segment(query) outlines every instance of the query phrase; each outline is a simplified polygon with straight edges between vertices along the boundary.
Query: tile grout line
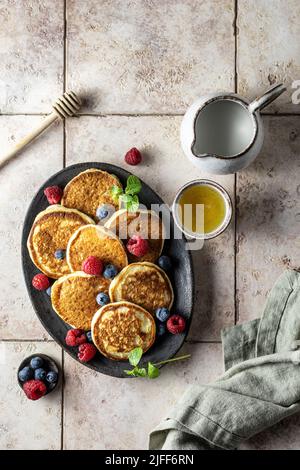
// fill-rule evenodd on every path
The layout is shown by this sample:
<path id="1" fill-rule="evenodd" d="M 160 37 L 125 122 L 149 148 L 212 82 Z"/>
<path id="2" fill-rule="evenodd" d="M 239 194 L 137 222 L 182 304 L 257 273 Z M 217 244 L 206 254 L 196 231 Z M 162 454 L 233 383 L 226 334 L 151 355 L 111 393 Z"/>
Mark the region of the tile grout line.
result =
<path id="1" fill-rule="evenodd" d="M 238 214 L 238 205 L 237 188 L 238 186 L 237 173 L 235 173 L 234 178 L 234 204 L 235 208 L 234 227 L 234 324 L 237 324 L 239 318 L 238 305 L 237 282 L 237 261 L 238 247 L 237 232 L 237 228 L 238 220 L 237 222 Z"/>
<path id="2" fill-rule="evenodd" d="M 67 79 L 66 74 L 67 76 L 67 49 L 66 45 L 67 39 L 67 0 L 64 0 L 63 5 L 63 14 L 64 18 L 63 33 L 63 93 L 67 92 L 66 91 Z M 66 122 L 64 118 L 63 120 L 63 168 L 67 167 L 66 166 Z"/>
<path id="3" fill-rule="evenodd" d="M 2 339 L 0 339 L 0 343 L 3 342 L 26 342 L 30 343 L 31 342 L 48 343 L 55 343 L 55 340 L 51 339 L 39 339 L 41 338 L 26 339 L 24 338 L 20 339 L 10 338 L 12 339 L 6 338 Z"/>
<path id="4" fill-rule="evenodd" d="M 78 112 L 73 118 L 84 116 L 97 117 L 109 117 L 113 116 L 120 117 L 175 117 L 180 116 L 178 117 L 183 117 L 185 113 L 183 112 L 155 113 L 157 112 L 142 113 L 110 112 L 103 113 L 82 112 Z M 42 112 L 20 112 L 10 113 L 0 112 L 0 116 L 46 116 L 50 113 Z M 67 88 L 65 83 L 64 90 Z"/>
<path id="5" fill-rule="evenodd" d="M 183 117 L 185 113 L 78 113 L 73 119 L 84 117 Z M 23 116 L 46 116 L 50 114 L 45 112 L 43 113 L 28 112 L 4 113 L 0 112 L 0 116 L 6 117 Z M 261 115 L 262 117 L 266 116 L 271 117 L 289 117 L 300 116 L 300 113 L 278 112 L 262 112 Z"/>
<path id="6" fill-rule="evenodd" d="M 35 343 L 33 342 L 44 343 L 57 344 L 55 340 L 51 339 L 42 339 L 38 338 L 28 339 L 23 338 L 19 339 L 11 338 L 13 339 L 6 338 L 4 339 L 0 339 L 0 343 L 3 342 L 7 342 L 7 343 L 11 342 L 15 342 L 15 343 L 20 342 Z M 215 344 L 221 343 L 221 341 L 215 340 L 185 340 L 185 343 L 192 344 L 196 344 L 200 343 L 204 344 L 209 343 L 217 343 Z M 63 348 L 62 351 L 64 352 Z"/>
<path id="7" fill-rule="evenodd" d="M 113 112 L 102 113 L 82 112 L 83 113 L 78 113 L 78 117 L 82 116 L 99 117 L 108 117 L 112 116 L 121 117 L 183 117 L 185 113 L 183 112 L 173 112 L 159 113 L 155 112 L 143 113 L 135 113 L 125 112 L 121 113 Z"/>
<path id="8" fill-rule="evenodd" d="M 67 0 L 64 0 L 63 3 L 63 91 L 65 94 L 67 82 Z M 61 368 L 62 372 L 61 393 L 61 404 L 60 439 L 60 450 L 64 450 L 64 388 L 65 384 L 64 377 L 64 351 L 65 350 L 61 349 Z M 63 158 L 62 165 L 64 169 L 66 166 L 66 123 L 64 118 L 63 123 Z"/>
<path id="9" fill-rule="evenodd" d="M 234 0 L 234 19 L 233 23 L 234 33 L 234 89 L 235 93 L 238 93 L 238 74 L 237 69 L 238 49 L 237 28 L 238 8 L 238 0 Z"/>
<path id="10" fill-rule="evenodd" d="M 270 112 L 261 112 L 261 116 L 264 117 L 264 116 L 271 117 L 288 117 L 299 116 L 300 114 L 300 113 L 282 112 L 283 113 L 277 112 L 274 113 Z"/>
<path id="11" fill-rule="evenodd" d="M 64 351 L 65 350 L 61 349 L 61 369 L 62 373 L 61 382 L 61 419 L 60 424 L 61 428 L 60 439 L 60 450 L 64 450 L 64 397 L 65 376 L 64 371 Z"/>
<path id="12" fill-rule="evenodd" d="M 237 197 L 237 191 L 238 181 L 237 172 L 234 175 L 234 211 L 235 215 L 234 220 L 234 324 L 237 324 L 238 318 L 238 310 L 237 287 L 237 233 L 237 220 L 238 216 Z M 234 53 L 234 83 L 235 93 L 238 93 L 238 72 L 237 67 L 238 63 L 238 42 L 237 31 L 238 9 L 238 0 L 234 0 L 234 40 L 235 44 Z"/>
<path id="13" fill-rule="evenodd" d="M 197 344 L 220 344 L 223 342 L 216 340 L 185 340 L 184 343 L 187 344 L 192 344 L 190 345 Z"/>

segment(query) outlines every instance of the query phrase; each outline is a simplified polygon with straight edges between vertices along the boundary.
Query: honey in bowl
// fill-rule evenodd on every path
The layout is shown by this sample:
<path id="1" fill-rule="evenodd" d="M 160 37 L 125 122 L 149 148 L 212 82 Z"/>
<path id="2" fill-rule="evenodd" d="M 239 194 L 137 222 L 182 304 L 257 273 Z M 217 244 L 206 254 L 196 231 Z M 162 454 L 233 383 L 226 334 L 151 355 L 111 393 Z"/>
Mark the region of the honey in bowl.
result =
<path id="1" fill-rule="evenodd" d="M 208 184 L 195 184 L 184 189 L 178 201 L 179 207 L 179 217 L 182 227 L 189 232 L 200 234 L 208 234 L 214 232 L 223 224 L 226 214 L 226 203 L 223 196 L 219 190 Z"/>

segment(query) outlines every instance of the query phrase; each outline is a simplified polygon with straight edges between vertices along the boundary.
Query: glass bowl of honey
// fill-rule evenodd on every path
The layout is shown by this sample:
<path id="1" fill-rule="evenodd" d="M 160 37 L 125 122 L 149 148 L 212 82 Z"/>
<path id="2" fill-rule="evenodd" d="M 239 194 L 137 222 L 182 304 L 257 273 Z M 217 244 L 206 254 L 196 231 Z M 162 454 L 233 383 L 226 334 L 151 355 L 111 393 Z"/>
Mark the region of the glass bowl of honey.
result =
<path id="1" fill-rule="evenodd" d="M 180 188 L 175 197 L 173 204 L 172 210 L 175 222 L 177 226 L 183 233 L 189 237 L 207 240 L 215 237 L 221 234 L 228 226 L 232 217 L 232 203 L 229 195 L 225 189 L 220 185 L 213 181 L 205 179 L 198 179 L 190 182 Z"/>

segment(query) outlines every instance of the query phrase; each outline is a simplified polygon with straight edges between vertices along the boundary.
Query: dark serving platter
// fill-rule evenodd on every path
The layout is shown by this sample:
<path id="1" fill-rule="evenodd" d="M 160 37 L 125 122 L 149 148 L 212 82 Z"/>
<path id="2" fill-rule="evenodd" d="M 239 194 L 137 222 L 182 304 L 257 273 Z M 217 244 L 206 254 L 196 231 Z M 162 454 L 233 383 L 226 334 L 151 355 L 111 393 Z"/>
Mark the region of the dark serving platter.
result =
<path id="1" fill-rule="evenodd" d="M 130 173 L 119 167 L 106 163 L 83 163 L 67 167 L 49 178 L 39 190 L 31 203 L 25 218 L 22 236 L 22 261 L 23 271 L 28 292 L 35 311 L 44 327 L 57 343 L 77 361 L 77 349 L 66 346 L 65 339 L 67 331 L 70 327 L 56 314 L 52 308 L 50 298 L 45 291 L 37 291 L 33 288 L 31 283 L 33 276 L 39 272 L 30 259 L 26 244 L 30 229 L 37 214 L 49 205 L 43 193 L 46 186 L 57 185 L 63 188 L 71 179 L 81 172 L 90 168 L 96 168 L 107 171 L 116 175 L 124 186 Z M 182 346 L 189 329 L 193 308 L 193 300 L 194 288 L 191 256 L 186 247 L 186 238 L 174 238 L 174 221 L 171 215 L 170 239 L 165 241 L 163 253 L 171 257 L 173 264 L 172 271 L 169 276 L 173 286 L 175 297 L 172 312 L 182 314 L 187 322 L 187 328 L 183 334 L 173 335 L 167 332 L 164 336 L 156 340 L 152 348 L 144 354 L 142 361 L 156 363 L 174 356 Z M 85 365 L 96 371 L 115 377 L 128 377 L 123 371 L 128 368 L 128 361 L 114 361 L 106 358 L 99 353 L 93 360 Z M 151 204 L 163 204 L 162 200 L 149 186 L 142 182 L 142 189 L 139 195 L 140 202 L 150 208 Z"/>

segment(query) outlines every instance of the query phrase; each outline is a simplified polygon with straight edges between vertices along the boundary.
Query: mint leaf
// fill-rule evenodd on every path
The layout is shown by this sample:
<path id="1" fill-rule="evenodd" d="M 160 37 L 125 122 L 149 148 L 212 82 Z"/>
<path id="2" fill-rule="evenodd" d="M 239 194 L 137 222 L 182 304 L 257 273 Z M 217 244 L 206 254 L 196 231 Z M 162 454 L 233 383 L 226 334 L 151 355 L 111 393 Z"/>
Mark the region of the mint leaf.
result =
<path id="1" fill-rule="evenodd" d="M 157 378 L 160 374 L 160 369 L 156 366 L 176 361 L 183 360 L 190 358 L 191 356 L 190 354 L 184 355 L 161 361 L 155 364 L 148 362 L 147 370 L 143 367 L 139 369 L 138 365 L 142 356 L 143 352 L 141 347 L 137 347 L 130 352 L 129 357 L 129 361 L 132 366 L 134 366 L 132 370 L 124 370 L 125 374 L 136 377 L 147 377 L 151 379 Z"/>
<path id="2" fill-rule="evenodd" d="M 130 376 L 135 376 L 135 368 L 131 370 L 124 370 L 124 374 L 125 373 Z"/>
<path id="3" fill-rule="evenodd" d="M 123 194 L 119 196 L 119 199 L 125 208 L 130 212 L 135 212 L 138 210 L 139 206 L 139 200 L 137 195 L 132 196 L 132 195 L 127 194 Z"/>
<path id="4" fill-rule="evenodd" d="M 127 205 L 130 204 L 133 196 L 126 194 L 122 194 L 119 196 L 119 200 L 124 204 L 125 208 L 127 208 Z"/>
<path id="5" fill-rule="evenodd" d="M 135 196 L 131 196 L 131 198 L 128 203 L 127 201 L 126 207 L 129 212 L 136 212 L 139 208 L 139 199 L 137 195 L 133 195 Z"/>
<path id="6" fill-rule="evenodd" d="M 132 370 L 135 370 L 135 374 L 133 374 L 137 377 L 146 377 L 147 375 L 146 369 L 144 368 L 136 368 Z"/>
<path id="7" fill-rule="evenodd" d="M 127 185 L 125 191 L 126 194 L 129 194 L 133 196 L 139 193 L 142 187 L 142 184 L 138 177 L 134 176 L 135 175 L 130 175 L 127 180 Z"/>
<path id="8" fill-rule="evenodd" d="M 158 377 L 160 374 L 160 370 L 154 365 L 150 362 L 148 362 L 148 376 L 150 379 L 154 379 Z"/>
<path id="9" fill-rule="evenodd" d="M 143 352 L 142 348 L 140 347 L 136 347 L 138 348 L 133 349 L 130 353 L 128 358 L 129 362 L 132 366 L 137 366 L 142 356 Z"/>
<path id="10" fill-rule="evenodd" d="M 111 194 L 114 196 L 120 195 L 123 191 L 122 188 L 116 185 L 113 185 L 111 188 Z"/>
<path id="11" fill-rule="evenodd" d="M 121 187 L 114 185 L 113 185 L 110 190 L 111 195 L 115 202 L 118 202 L 118 199 L 121 194 L 123 194 L 123 191 Z"/>
<path id="12" fill-rule="evenodd" d="M 139 207 L 139 200 L 137 195 L 140 191 L 142 186 L 140 179 L 133 175 L 130 175 L 127 180 L 127 184 L 126 189 L 124 193 L 122 188 L 114 184 L 110 189 L 110 193 L 115 203 L 121 202 L 127 211 L 132 212 L 136 212 Z"/>
<path id="13" fill-rule="evenodd" d="M 147 376 L 147 372 L 145 368 L 139 368 L 136 366 L 131 370 L 124 370 L 125 373 L 130 376 L 139 377 L 145 377 Z"/>

